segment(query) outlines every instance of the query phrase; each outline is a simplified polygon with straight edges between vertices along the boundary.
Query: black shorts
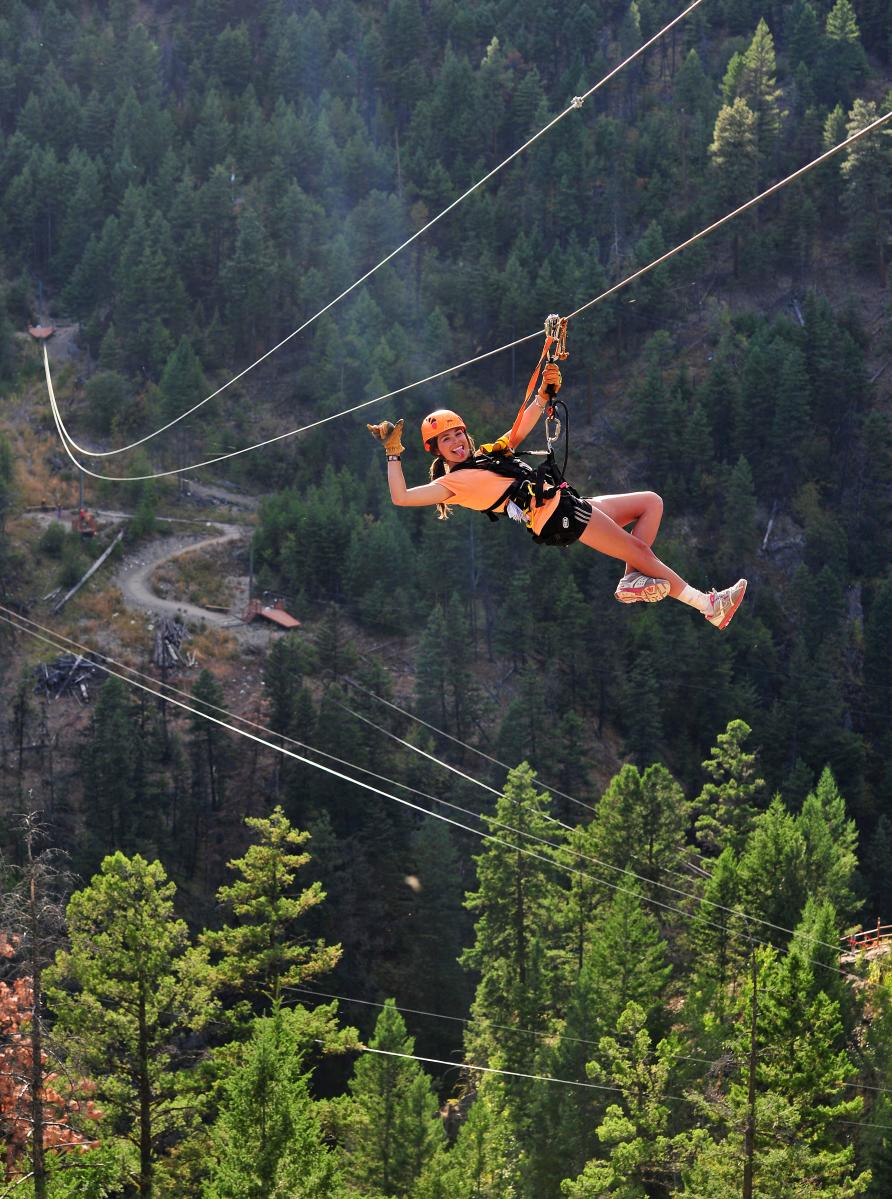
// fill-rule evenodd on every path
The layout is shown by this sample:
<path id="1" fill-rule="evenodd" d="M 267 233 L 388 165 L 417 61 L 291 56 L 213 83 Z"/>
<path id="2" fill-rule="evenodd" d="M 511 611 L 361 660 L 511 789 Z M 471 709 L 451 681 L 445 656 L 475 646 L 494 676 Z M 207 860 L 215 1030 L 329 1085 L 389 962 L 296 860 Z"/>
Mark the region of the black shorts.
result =
<path id="1" fill-rule="evenodd" d="M 568 489 L 562 493 L 557 506 L 538 535 L 534 534 L 534 540 L 540 544 L 564 547 L 569 546 L 579 539 L 588 524 L 593 512 L 592 505 Z"/>

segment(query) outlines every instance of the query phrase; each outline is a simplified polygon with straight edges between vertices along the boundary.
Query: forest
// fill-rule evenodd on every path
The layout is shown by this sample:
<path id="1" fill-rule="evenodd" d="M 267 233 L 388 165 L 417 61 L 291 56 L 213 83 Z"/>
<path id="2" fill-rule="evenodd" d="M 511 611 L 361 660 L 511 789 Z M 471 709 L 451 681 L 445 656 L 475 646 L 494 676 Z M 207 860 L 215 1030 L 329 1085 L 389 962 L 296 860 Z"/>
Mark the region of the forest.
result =
<path id="1" fill-rule="evenodd" d="M 684 10 L 669 0 L 570 0 L 555 9 L 502 0 L 3 0 L 0 24 L 0 1198 L 36 1199 L 843 1199 L 892 1195 L 892 300 L 892 119 L 627 286 L 613 287 L 892 110 L 892 9 L 887 0 L 704 0 L 599 88 L 592 88 Z M 479 443 L 509 428 L 538 354 L 544 316 L 582 308 L 562 363 L 569 478 L 584 496 L 653 489 L 666 503 L 656 551 L 698 588 L 750 580 L 741 611 L 721 634 L 680 603 L 617 605 L 611 596 L 622 565 L 583 547 L 538 547 L 508 522 L 394 506 L 367 421 L 406 419 L 406 478 L 427 481 L 419 422 L 435 406 L 462 412 Z M 242 627 L 239 598 L 275 596 L 301 624 L 290 632 Z M 180 603 L 190 612 L 180 655 L 158 666 L 159 617 Z M 55 694 L 48 682 L 64 652 L 96 668 L 81 690 Z M 158 609 L 134 607 L 128 576 L 163 560 L 153 584 Z M 62 416 L 86 474 L 67 456 L 47 400 L 44 344 Z M 95 537 L 67 519 L 81 505 L 100 518 Z M 56 605 L 96 562 L 98 571 L 63 608 Z"/>

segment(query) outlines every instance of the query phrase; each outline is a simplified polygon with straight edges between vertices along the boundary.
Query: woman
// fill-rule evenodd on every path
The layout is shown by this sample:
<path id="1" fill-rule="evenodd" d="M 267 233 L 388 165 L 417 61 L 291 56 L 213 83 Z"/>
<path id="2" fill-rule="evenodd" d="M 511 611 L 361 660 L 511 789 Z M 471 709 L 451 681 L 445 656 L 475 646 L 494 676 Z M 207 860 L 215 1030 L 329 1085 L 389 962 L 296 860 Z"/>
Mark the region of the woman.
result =
<path id="1" fill-rule="evenodd" d="M 460 415 L 444 409 L 430 414 L 422 423 L 422 437 L 426 450 L 434 456 L 430 484 L 407 488 L 401 465 L 403 420 L 366 426 L 385 448 L 390 496 L 396 506 L 437 506 L 441 520 L 447 517 L 450 504 L 494 514 L 503 513 L 526 524 L 538 542 L 563 545 L 576 541 L 625 562 L 625 572 L 614 594 L 621 603 L 656 602 L 668 595 L 702 612 L 708 622 L 721 630 L 727 627 L 742 601 L 747 585 L 744 578 L 725 590 L 703 593 L 692 587 L 654 555 L 652 549 L 663 511 L 662 499 L 651 491 L 580 499 L 573 490 L 551 478 L 537 488 L 529 468 L 518 467 L 513 453 L 535 426 L 562 383 L 557 363 L 547 364 L 538 393 L 520 413 L 512 430 L 494 443 L 476 448 Z"/>

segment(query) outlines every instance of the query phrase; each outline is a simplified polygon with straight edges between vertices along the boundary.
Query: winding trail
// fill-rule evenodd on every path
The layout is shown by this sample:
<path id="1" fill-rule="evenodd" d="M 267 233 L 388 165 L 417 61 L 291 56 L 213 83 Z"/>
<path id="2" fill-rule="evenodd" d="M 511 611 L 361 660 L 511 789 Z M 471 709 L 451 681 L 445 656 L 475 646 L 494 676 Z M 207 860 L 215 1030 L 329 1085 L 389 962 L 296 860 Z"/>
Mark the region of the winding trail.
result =
<path id="1" fill-rule="evenodd" d="M 162 613 L 195 619 L 217 626 L 231 625 L 236 616 L 236 609 L 229 612 L 214 612 L 183 600 L 168 600 L 156 595 L 150 584 L 151 576 L 158 566 L 185 555 L 246 538 L 252 531 L 249 527 L 208 521 L 221 532 L 200 538 L 180 537 L 172 541 L 152 543 L 124 561 L 115 573 L 113 581 L 120 589 L 128 606 L 147 612 Z"/>

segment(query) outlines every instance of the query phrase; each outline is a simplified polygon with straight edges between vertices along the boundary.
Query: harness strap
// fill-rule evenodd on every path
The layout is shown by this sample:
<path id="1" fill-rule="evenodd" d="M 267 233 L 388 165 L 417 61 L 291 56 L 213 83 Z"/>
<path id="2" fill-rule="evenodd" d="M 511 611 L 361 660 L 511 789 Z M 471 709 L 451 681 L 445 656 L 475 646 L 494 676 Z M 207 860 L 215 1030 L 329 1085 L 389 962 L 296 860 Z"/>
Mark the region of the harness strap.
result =
<path id="1" fill-rule="evenodd" d="M 509 435 L 510 442 L 514 444 L 526 408 L 533 395 L 537 385 L 540 373 L 547 359 L 552 345 L 555 339 L 547 333 L 540 358 L 531 376 L 524 396 Z"/>

